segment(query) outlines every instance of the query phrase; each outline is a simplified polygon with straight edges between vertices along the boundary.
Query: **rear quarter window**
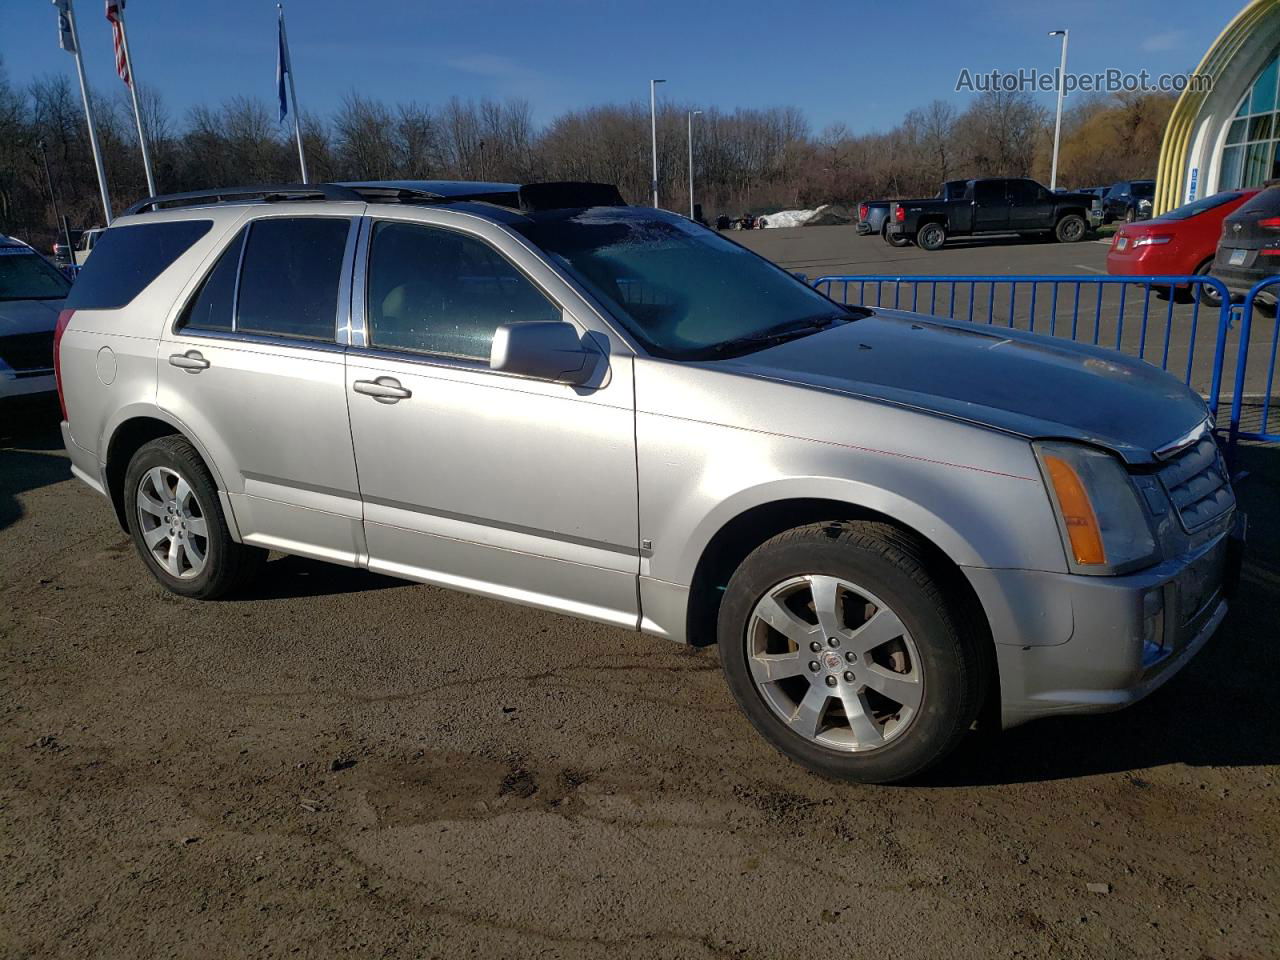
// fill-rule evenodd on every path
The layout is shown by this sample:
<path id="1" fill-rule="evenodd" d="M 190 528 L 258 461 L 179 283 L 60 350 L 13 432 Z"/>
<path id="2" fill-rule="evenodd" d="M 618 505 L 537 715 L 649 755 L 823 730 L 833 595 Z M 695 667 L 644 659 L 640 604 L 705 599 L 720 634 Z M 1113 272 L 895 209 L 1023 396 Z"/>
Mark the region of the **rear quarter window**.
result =
<path id="1" fill-rule="evenodd" d="M 116 309 L 128 304 L 212 228 L 212 220 L 186 220 L 112 227 L 105 231 L 93 246 L 93 251 L 72 287 L 65 304 L 66 309 Z"/>

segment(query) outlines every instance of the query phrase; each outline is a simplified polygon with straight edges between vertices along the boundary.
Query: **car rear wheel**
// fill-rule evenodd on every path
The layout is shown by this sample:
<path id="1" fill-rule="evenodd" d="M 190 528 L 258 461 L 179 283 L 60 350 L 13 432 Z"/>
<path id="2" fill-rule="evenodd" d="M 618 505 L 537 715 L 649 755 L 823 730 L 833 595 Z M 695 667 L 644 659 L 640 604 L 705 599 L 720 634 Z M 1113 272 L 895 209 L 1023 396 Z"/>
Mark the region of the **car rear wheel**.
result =
<path id="1" fill-rule="evenodd" d="M 929 251 L 935 251 L 942 248 L 946 240 L 946 229 L 939 223 L 929 223 L 920 227 L 917 233 L 916 242 L 922 249 Z"/>
<path id="2" fill-rule="evenodd" d="M 1202 305 L 1216 309 L 1222 308 L 1222 297 L 1218 289 L 1208 284 L 1198 284 L 1196 294 Z M 1209 258 L 1194 271 L 1196 276 L 1210 276 L 1213 264 L 1213 258 Z"/>
<path id="3" fill-rule="evenodd" d="M 1075 214 L 1068 214 L 1058 221 L 1054 232 L 1057 240 L 1064 243 L 1078 242 L 1084 238 L 1086 230 L 1086 225 L 1083 218 Z"/>
<path id="4" fill-rule="evenodd" d="M 911 240 L 907 237 L 895 234 L 889 232 L 888 224 L 887 223 L 882 226 L 881 233 L 882 239 L 891 246 L 897 248 L 901 248 L 910 244 Z"/>
<path id="5" fill-rule="evenodd" d="M 192 444 L 180 436 L 165 436 L 144 445 L 136 452 L 126 471 L 124 493 L 129 532 L 142 559 L 155 578 L 171 592 L 196 599 L 213 599 L 226 595 L 259 570 L 268 552 L 234 542 L 230 534 L 212 477 Z"/>
<path id="6" fill-rule="evenodd" d="M 953 750 L 977 716 L 984 692 L 985 672 L 977 649 L 929 568 L 917 543 L 892 526 L 872 522 L 830 523 L 802 527 L 780 534 L 753 551 L 730 580 L 720 609 L 718 634 L 721 662 L 731 691 L 757 731 L 789 758 L 818 773 L 855 782 L 895 782 L 918 774 Z"/>

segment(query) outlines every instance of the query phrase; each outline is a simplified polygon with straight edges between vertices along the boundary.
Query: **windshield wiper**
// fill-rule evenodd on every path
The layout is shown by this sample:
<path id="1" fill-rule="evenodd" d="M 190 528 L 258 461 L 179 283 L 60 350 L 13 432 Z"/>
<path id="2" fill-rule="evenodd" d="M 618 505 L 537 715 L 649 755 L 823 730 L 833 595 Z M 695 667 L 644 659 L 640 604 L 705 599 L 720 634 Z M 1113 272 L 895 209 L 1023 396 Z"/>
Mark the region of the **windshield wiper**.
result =
<path id="1" fill-rule="evenodd" d="M 841 313 L 832 313 L 783 322 L 754 333 L 729 339 L 710 346 L 699 353 L 705 357 L 721 356 L 732 351 L 743 350 L 759 346 L 779 344 L 788 340 L 799 338 L 830 327 L 839 320 L 854 320 L 854 315 Z"/>

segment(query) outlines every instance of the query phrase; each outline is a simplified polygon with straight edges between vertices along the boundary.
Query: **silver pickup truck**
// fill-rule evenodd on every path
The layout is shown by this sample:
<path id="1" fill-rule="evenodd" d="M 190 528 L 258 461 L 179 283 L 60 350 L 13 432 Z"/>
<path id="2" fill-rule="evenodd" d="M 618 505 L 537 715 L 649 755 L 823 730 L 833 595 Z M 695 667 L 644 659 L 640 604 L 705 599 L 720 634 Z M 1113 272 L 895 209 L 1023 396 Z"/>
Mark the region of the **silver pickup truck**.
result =
<path id="1" fill-rule="evenodd" d="M 1030 334 L 836 303 L 743 247 L 679 216 L 626 205 L 603 185 L 406 182 L 252 188 L 152 199 L 119 218 L 102 237 L 60 314 L 56 347 L 65 442 L 76 475 L 107 499 L 150 573 L 170 591 L 211 600 L 269 572 L 268 550 L 297 554 L 557 611 L 692 644 L 717 643 L 729 689 L 758 731 L 789 757 L 821 773 L 864 782 L 908 779 L 946 755 L 979 720 L 1011 726 L 1040 716 L 1116 709 L 1152 692 L 1202 647 L 1225 617 L 1241 522 L 1202 398 L 1157 368 L 1110 351 Z M 518 652 L 494 636 L 495 661 Z"/>

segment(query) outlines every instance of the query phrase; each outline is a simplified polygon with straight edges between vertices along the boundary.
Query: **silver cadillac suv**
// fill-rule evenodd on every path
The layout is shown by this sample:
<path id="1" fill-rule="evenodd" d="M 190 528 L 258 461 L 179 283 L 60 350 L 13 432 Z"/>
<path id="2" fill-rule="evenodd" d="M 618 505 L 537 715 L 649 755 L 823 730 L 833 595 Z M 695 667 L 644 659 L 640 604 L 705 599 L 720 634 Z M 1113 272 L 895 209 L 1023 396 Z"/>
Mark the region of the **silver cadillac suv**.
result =
<path id="1" fill-rule="evenodd" d="M 55 355 L 73 473 L 108 500 L 151 574 L 175 594 L 211 600 L 268 573 L 271 549 L 536 606 L 697 645 L 717 641 L 729 689 L 758 731 L 793 760 L 827 775 L 878 783 L 909 778 L 944 756 L 978 720 L 1010 726 L 1048 714 L 1115 710 L 1151 692 L 1187 662 L 1223 622 L 1243 527 L 1202 399 L 1157 368 L 1109 351 L 1004 329 L 841 305 L 735 243 L 674 214 L 625 206 L 612 186 L 409 182 L 253 188 L 155 198 L 133 208 L 103 235 L 58 318 Z"/>

